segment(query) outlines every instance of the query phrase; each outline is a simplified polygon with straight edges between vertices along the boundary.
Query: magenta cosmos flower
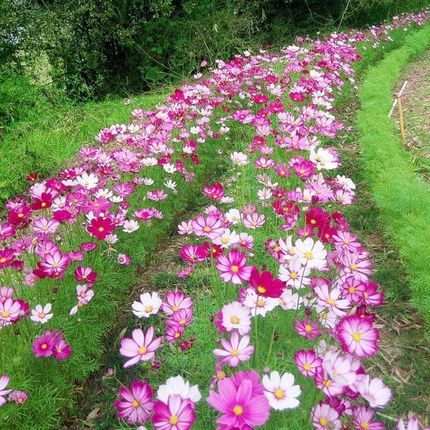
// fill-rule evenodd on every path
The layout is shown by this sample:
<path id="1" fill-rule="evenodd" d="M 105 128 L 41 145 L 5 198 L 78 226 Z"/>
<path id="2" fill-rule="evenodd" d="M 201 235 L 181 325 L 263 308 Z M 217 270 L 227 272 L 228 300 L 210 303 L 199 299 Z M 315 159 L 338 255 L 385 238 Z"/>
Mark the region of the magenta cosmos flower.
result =
<path id="1" fill-rule="evenodd" d="M 130 357 L 132 358 L 124 363 L 124 369 L 141 361 L 147 361 L 153 358 L 157 349 L 158 349 L 161 343 L 161 338 L 154 338 L 154 329 L 151 325 L 145 334 L 141 329 L 134 329 L 132 333 L 132 338 L 122 338 L 121 343 L 120 354 L 126 357 Z"/>
<path id="2" fill-rule="evenodd" d="M 362 318 L 356 315 L 352 315 L 344 318 L 340 321 L 337 327 L 337 336 L 341 343 L 344 351 L 362 358 L 376 354 L 378 347 L 379 335 L 379 331 L 373 327 L 372 321 L 366 318 Z"/>
<path id="3" fill-rule="evenodd" d="M 121 387 L 118 391 L 118 395 L 119 399 L 114 402 L 114 406 L 118 411 L 118 417 L 123 419 L 130 424 L 144 424 L 148 418 L 154 406 L 153 399 L 153 391 L 150 385 L 146 381 L 134 380 L 129 387 Z"/>
<path id="4" fill-rule="evenodd" d="M 216 267 L 220 273 L 220 277 L 222 278 L 224 282 L 231 282 L 234 284 L 240 284 L 244 281 L 249 280 L 251 275 L 252 270 L 253 266 L 246 266 L 247 257 L 241 252 L 235 249 L 234 248 L 227 256 L 221 255 L 217 258 L 217 262 Z"/>
<path id="5" fill-rule="evenodd" d="M 218 393 L 211 390 L 207 400 L 208 404 L 223 415 L 217 419 L 217 423 L 228 428 L 239 428 L 239 429 L 263 425 L 269 419 L 270 407 L 268 401 L 263 393 L 256 395 L 252 380 L 247 379 L 243 379 L 239 385 L 235 384 L 234 378 L 226 378 L 218 382 Z"/>
<path id="6" fill-rule="evenodd" d="M 184 399 L 180 396 L 175 394 L 169 396 L 166 404 L 159 399 L 154 406 L 154 414 L 152 420 L 155 429 L 162 430 L 190 430 L 196 418 L 194 403 L 188 399 Z"/>

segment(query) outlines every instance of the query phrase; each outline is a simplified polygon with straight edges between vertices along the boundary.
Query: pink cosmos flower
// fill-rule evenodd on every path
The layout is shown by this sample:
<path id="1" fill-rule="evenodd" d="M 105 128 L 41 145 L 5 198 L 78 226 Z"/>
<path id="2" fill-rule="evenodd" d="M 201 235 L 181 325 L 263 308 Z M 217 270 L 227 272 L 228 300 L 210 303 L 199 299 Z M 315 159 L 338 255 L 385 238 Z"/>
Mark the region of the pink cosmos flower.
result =
<path id="1" fill-rule="evenodd" d="M 244 226 L 250 229 L 256 229 L 262 227 L 265 223 L 265 217 L 263 214 L 253 213 L 254 214 L 249 214 L 245 216 L 244 215 L 243 222 Z"/>
<path id="2" fill-rule="evenodd" d="M 344 351 L 362 358 L 376 354 L 378 347 L 379 335 L 379 331 L 373 327 L 372 321 L 366 318 L 362 318 L 356 315 L 352 315 L 343 318 L 338 324 L 336 330 L 336 334 L 342 345 Z"/>
<path id="3" fill-rule="evenodd" d="M 211 185 L 204 187 L 203 191 L 203 195 L 207 197 L 212 200 L 220 200 L 224 195 L 224 189 L 221 183 L 216 183 Z"/>
<path id="4" fill-rule="evenodd" d="M 181 291 L 170 291 L 166 293 L 165 299 L 162 305 L 162 309 L 166 314 L 171 315 L 177 312 L 181 309 L 188 309 L 192 308 L 193 304 L 192 298 L 187 296 Z"/>
<path id="5" fill-rule="evenodd" d="M 334 409 L 327 404 L 323 403 L 319 403 L 312 411 L 312 422 L 316 430 L 341 430 L 341 422 L 339 418 L 339 413 Z"/>
<path id="6" fill-rule="evenodd" d="M 398 422 L 396 430 L 421 430 L 422 427 L 419 422 L 417 418 L 418 417 L 411 417 L 407 423 L 405 423 L 402 419 Z M 430 430 L 429 428 L 423 428 L 423 430 Z"/>
<path id="7" fill-rule="evenodd" d="M 0 322 L 4 324 L 4 323 L 8 323 L 15 320 L 20 316 L 21 306 L 20 302 L 9 297 L 2 302 L 0 300 Z"/>
<path id="8" fill-rule="evenodd" d="M 53 351 L 56 341 L 55 333 L 51 332 L 50 330 L 46 330 L 43 334 L 34 341 L 33 345 L 32 350 L 34 354 L 37 358 L 42 357 L 48 357 L 52 355 Z"/>
<path id="9" fill-rule="evenodd" d="M 381 422 L 374 422 L 375 415 L 375 411 L 373 409 L 369 409 L 362 406 L 354 407 L 352 413 L 354 425 L 357 430 L 385 430 L 385 425 Z"/>
<path id="10" fill-rule="evenodd" d="M 9 400 L 14 402 L 18 404 L 22 404 L 25 403 L 28 398 L 28 394 L 27 393 L 23 391 L 13 390 L 9 395 Z M 1 406 L 1 402 L 0 404 Z"/>
<path id="11" fill-rule="evenodd" d="M 0 406 L 2 406 L 5 402 L 6 404 L 6 400 L 5 396 L 11 392 L 13 390 L 9 389 L 5 389 L 8 384 L 10 380 L 10 378 L 8 375 L 4 375 L 0 377 Z"/>
<path id="12" fill-rule="evenodd" d="M 126 357 L 132 357 L 124 363 L 124 368 L 129 367 L 141 361 L 147 361 L 153 358 L 155 354 L 155 352 L 160 346 L 162 338 L 154 338 L 154 329 L 151 325 L 145 333 L 140 329 L 134 329 L 132 332 L 132 338 L 123 338 L 121 341 L 120 354 Z"/>
<path id="13" fill-rule="evenodd" d="M 304 320 L 296 320 L 294 328 L 299 335 L 304 337 L 309 340 L 314 339 L 318 337 L 322 334 L 322 330 L 319 327 L 317 322 L 312 322 L 308 319 Z"/>
<path id="14" fill-rule="evenodd" d="M 248 361 L 251 357 L 254 351 L 254 347 L 250 344 L 250 340 L 249 336 L 245 335 L 241 338 L 237 332 L 232 332 L 230 340 L 225 339 L 221 339 L 221 344 L 224 349 L 215 349 L 213 352 L 215 356 L 220 357 L 220 362 L 224 364 L 224 363 L 232 367 L 236 367 L 242 362 Z"/>
<path id="15" fill-rule="evenodd" d="M 118 391 L 118 400 L 115 400 L 114 405 L 118 412 L 118 417 L 123 419 L 130 424 L 144 424 L 147 420 L 154 406 L 153 399 L 153 392 L 151 386 L 146 381 L 134 380 L 129 387 L 121 387 Z"/>
<path id="16" fill-rule="evenodd" d="M 355 385 L 357 390 L 363 398 L 367 400 L 371 408 L 383 408 L 390 400 L 392 396 L 391 390 L 385 386 L 381 379 L 377 378 L 371 379 L 369 375 L 364 375 Z"/>
<path id="17" fill-rule="evenodd" d="M 70 346 L 63 338 L 59 338 L 56 342 L 52 350 L 52 354 L 54 358 L 58 361 L 62 361 L 67 359 L 71 356 L 72 352 L 72 348 Z"/>
<path id="18" fill-rule="evenodd" d="M 187 309 L 181 309 L 171 315 L 169 319 L 165 322 L 169 326 L 173 325 L 185 327 L 191 324 L 192 320 L 192 315 L 193 315 L 191 307 Z"/>
<path id="19" fill-rule="evenodd" d="M 79 282 L 80 282 L 91 285 L 91 286 L 95 284 L 97 278 L 97 274 L 93 269 L 92 267 L 88 267 L 80 266 L 75 269 L 74 274 L 75 279 Z"/>
<path id="20" fill-rule="evenodd" d="M 194 403 L 188 399 L 184 399 L 180 396 L 175 394 L 168 397 L 167 404 L 159 400 L 154 404 L 154 414 L 152 418 L 152 422 L 155 428 L 159 430 L 190 430 L 195 421 L 196 416 Z"/>
<path id="21" fill-rule="evenodd" d="M 222 255 L 218 256 L 217 261 L 216 267 L 220 273 L 220 277 L 222 278 L 224 282 L 231 282 L 234 284 L 240 284 L 244 281 L 249 280 L 251 275 L 252 270 L 252 266 L 246 266 L 247 257 L 241 252 L 233 248 L 227 256 Z"/>
<path id="22" fill-rule="evenodd" d="M 207 401 L 210 406 L 222 414 L 217 420 L 218 424 L 227 428 L 239 428 L 237 429 L 251 428 L 265 424 L 269 418 L 270 408 L 268 401 L 263 393 L 257 395 L 253 393 L 253 383 L 248 379 L 243 379 L 238 387 L 236 385 L 233 378 L 226 378 L 218 382 L 218 393 L 212 390 L 210 392 Z"/>
<path id="23" fill-rule="evenodd" d="M 206 217 L 200 215 L 196 217 L 196 219 L 192 221 L 192 225 L 195 235 L 200 236 L 206 236 L 211 238 L 215 238 L 223 233 L 225 229 L 221 218 L 215 215 L 210 214 Z"/>
<path id="24" fill-rule="evenodd" d="M 92 219 L 89 226 L 87 227 L 87 231 L 93 236 L 100 240 L 103 240 L 115 230 L 115 224 L 108 218 L 105 219 L 99 216 L 99 217 Z"/>
<path id="25" fill-rule="evenodd" d="M 298 369 L 303 375 L 307 377 L 312 377 L 316 375 L 317 370 L 321 368 L 322 364 L 322 359 L 316 354 L 314 350 L 299 350 L 294 356 L 295 363 Z"/>

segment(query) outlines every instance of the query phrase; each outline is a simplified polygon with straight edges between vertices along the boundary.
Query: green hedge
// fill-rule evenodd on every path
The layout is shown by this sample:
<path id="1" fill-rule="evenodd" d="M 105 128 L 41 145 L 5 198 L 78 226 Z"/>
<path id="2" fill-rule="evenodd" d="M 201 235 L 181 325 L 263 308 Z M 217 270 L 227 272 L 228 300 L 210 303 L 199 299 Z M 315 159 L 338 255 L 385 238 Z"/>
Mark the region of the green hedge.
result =
<path id="1" fill-rule="evenodd" d="M 403 46 L 387 55 L 383 61 L 369 71 L 360 92 L 361 108 L 358 117 L 358 127 L 361 135 L 360 140 L 366 180 L 370 184 L 375 201 L 380 211 L 388 232 L 396 244 L 410 281 L 413 306 L 419 310 L 429 324 L 430 320 L 430 188 L 421 177 L 414 172 L 414 167 L 409 156 L 405 150 L 394 122 L 388 115 L 393 101 L 393 89 L 403 67 L 430 45 L 430 24 L 406 38 Z"/>

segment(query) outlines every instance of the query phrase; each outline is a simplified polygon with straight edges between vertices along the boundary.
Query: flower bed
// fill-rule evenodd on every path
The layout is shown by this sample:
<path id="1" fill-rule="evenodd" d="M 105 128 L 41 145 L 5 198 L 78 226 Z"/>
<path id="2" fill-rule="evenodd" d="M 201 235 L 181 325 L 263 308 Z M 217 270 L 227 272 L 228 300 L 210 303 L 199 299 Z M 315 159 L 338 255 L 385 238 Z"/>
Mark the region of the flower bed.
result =
<path id="1" fill-rule="evenodd" d="M 29 392 L 29 398 L 15 391 L 0 413 L 9 428 L 48 428 L 57 426 L 58 409 L 64 405 L 74 381 L 82 379 L 98 366 L 102 336 L 114 320 L 115 304 L 134 279 L 129 260 L 141 262 L 176 216 L 193 198 L 196 188 L 221 173 L 213 168 L 216 151 L 227 147 L 230 141 L 242 151 L 230 154 L 235 169 L 228 180 L 205 185 L 203 195 L 213 203 L 200 214 L 179 224 L 179 233 L 196 239 L 183 247 L 179 256 L 186 264 L 179 278 L 203 276 L 210 280 L 211 289 L 194 299 L 178 291 L 141 296 L 133 305 L 136 327 L 124 334 L 119 351 L 129 372 L 130 385 L 121 388 L 115 405 L 121 418 L 133 425 L 144 424 L 150 415 L 155 429 L 189 428 L 199 416 L 195 428 L 213 428 L 215 420 L 221 428 L 301 428 L 340 429 L 343 421 L 364 429 L 376 418 L 373 408 L 384 407 L 392 394 L 380 379 L 365 372 L 363 359 L 376 354 L 379 334 L 373 311 L 383 303 L 383 294 L 370 277 L 373 272 L 371 261 L 339 210 L 354 201 L 354 183 L 332 172 L 341 164 L 335 148 L 324 147 L 343 127 L 331 113 L 333 100 L 346 79 L 353 79 L 353 63 L 360 59 L 355 45 L 365 43 L 376 48 L 394 29 L 427 22 L 428 12 L 396 18 L 393 23 L 364 31 L 334 34 L 323 40 L 302 40 L 278 53 L 237 56 L 227 64 L 220 61 L 210 75 L 193 85 L 184 85 L 153 113 L 135 109 L 133 123 L 104 129 L 98 137 L 99 147 L 82 148 L 75 166 L 62 172 L 59 176 L 31 186 L 29 197 L 7 202 L 8 218 L 0 230 L 4 246 L 0 253 L 3 286 L 0 313 L 2 324 L 1 373 L 11 374 L 1 380 L 0 400 L 7 397 L 6 385 Z M 214 354 L 204 362 L 197 381 L 208 396 L 207 403 L 200 401 L 200 390 L 179 377 L 160 382 L 167 372 L 187 374 L 200 361 L 193 358 L 193 342 L 201 337 Z M 145 380 L 150 367 L 161 369 L 150 382 Z M 159 386 L 155 403 L 150 384 Z M 216 329 L 223 340 L 217 345 Z M 378 421 L 372 428 L 382 428 Z"/>

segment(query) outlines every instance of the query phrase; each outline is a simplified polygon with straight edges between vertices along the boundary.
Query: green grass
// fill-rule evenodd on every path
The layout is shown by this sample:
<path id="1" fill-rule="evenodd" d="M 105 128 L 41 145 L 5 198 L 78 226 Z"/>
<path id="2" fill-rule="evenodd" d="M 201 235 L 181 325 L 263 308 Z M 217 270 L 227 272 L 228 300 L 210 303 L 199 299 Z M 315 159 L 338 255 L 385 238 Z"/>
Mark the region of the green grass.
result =
<path id="1" fill-rule="evenodd" d="M 366 181 L 370 184 L 373 196 L 384 222 L 386 228 L 399 250 L 399 255 L 408 275 L 409 285 L 412 292 L 412 303 L 422 314 L 426 320 L 430 323 L 430 226 L 428 222 L 430 215 L 430 190 L 421 177 L 414 171 L 414 167 L 400 140 L 393 121 L 388 115 L 392 102 L 392 91 L 403 67 L 417 55 L 426 49 L 430 44 L 430 25 L 427 26 L 406 38 L 402 47 L 392 52 L 379 64 L 368 72 L 360 93 L 361 107 L 358 117 L 358 126 L 360 133 L 360 142 Z"/>

